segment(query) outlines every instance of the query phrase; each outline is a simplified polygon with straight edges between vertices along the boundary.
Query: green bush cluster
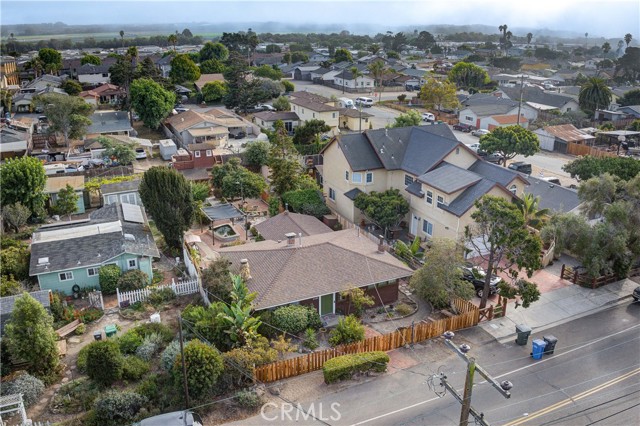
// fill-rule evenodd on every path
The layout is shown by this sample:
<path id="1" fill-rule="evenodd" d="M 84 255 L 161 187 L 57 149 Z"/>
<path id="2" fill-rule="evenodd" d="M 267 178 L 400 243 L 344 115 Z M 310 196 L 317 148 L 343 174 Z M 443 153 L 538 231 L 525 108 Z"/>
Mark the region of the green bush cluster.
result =
<path id="1" fill-rule="evenodd" d="M 117 339 L 120 350 L 123 354 L 134 354 L 138 348 L 142 343 L 143 338 L 137 333 L 133 330 L 129 330 Z"/>
<path id="2" fill-rule="evenodd" d="M 100 390 L 92 381 L 85 378 L 79 378 L 63 385 L 53 398 L 51 405 L 51 409 L 54 414 L 62 413 L 67 414 L 73 414 L 82 412 L 91 409 L 95 399 L 99 396 Z"/>
<path id="3" fill-rule="evenodd" d="M 124 360 L 118 345 L 115 341 L 106 340 L 108 341 L 96 341 L 87 346 L 88 348 L 86 356 L 86 370 L 89 377 L 101 386 L 108 386 L 122 377 Z"/>
<path id="4" fill-rule="evenodd" d="M 186 377 L 190 395 L 197 399 L 206 397 L 212 390 L 223 370 L 223 359 L 216 349 L 198 340 L 191 340 L 184 348 L 184 353 L 186 368 Z M 181 365 L 182 359 L 181 355 L 178 355 L 175 360 L 173 371 L 176 386 L 181 386 L 183 382 L 183 377 Z"/>
<path id="5" fill-rule="evenodd" d="M 116 293 L 116 289 L 118 285 L 118 281 L 122 273 L 121 269 L 116 265 L 111 264 L 103 266 L 99 269 L 99 282 L 100 288 L 103 293 L 107 295 Z"/>
<path id="6" fill-rule="evenodd" d="M 365 334 L 364 326 L 360 322 L 355 316 L 351 315 L 340 319 L 335 329 L 330 332 L 329 343 L 333 346 L 352 343 L 364 340 Z"/>
<path id="7" fill-rule="evenodd" d="M 131 331 L 136 333 L 143 339 L 150 335 L 155 334 L 159 335 L 161 340 L 164 344 L 171 342 L 174 338 L 175 334 L 172 329 L 165 325 L 161 323 L 146 323 L 135 327 Z"/>
<path id="8" fill-rule="evenodd" d="M 160 358 L 161 360 L 160 366 L 164 371 L 171 372 L 175 361 L 176 356 L 180 353 L 180 345 L 179 341 L 175 340 L 168 345 L 162 353 Z"/>
<path id="9" fill-rule="evenodd" d="M 159 289 L 152 289 L 149 296 L 147 300 L 150 304 L 154 306 L 158 306 L 173 300 L 177 297 L 171 288 L 166 287 Z"/>
<path id="10" fill-rule="evenodd" d="M 237 392 L 235 396 L 237 402 L 239 406 L 248 409 L 255 409 L 262 405 L 262 400 L 260 396 L 254 391 L 250 390 L 242 390 Z"/>
<path id="11" fill-rule="evenodd" d="M 274 310 L 272 316 L 272 324 L 279 329 L 291 334 L 297 334 L 309 328 L 316 329 L 322 326 L 321 320 L 316 308 L 299 305 L 289 305 Z"/>
<path id="12" fill-rule="evenodd" d="M 379 351 L 372 351 L 363 353 L 340 356 L 326 361 L 323 366 L 323 372 L 325 383 L 329 384 L 339 381 L 349 379 L 356 373 L 360 373 L 369 371 L 382 372 L 386 371 L 387 365 L 389 361 L 389 357 L 385 352 Z"/>
<path id="13" fill-rule="evenodd" d="M 117 283 L 117 288 L 121 291 L 128 291 L 141 289 L 145 287 L 148 283 L 148 277 L 145 273 L 138 269 L 134 269 L 126 272 L 119 277 Z"/>
<path id="14" fill-rule="evenodd" d="M 22 393 L 25 406 L 28 407 L 37 402 L 45 390 L 45 385 L 41 380 L 25 372 L 18 375 L 14 378 L 8 381 L 2 383 L 1 390 L 2 395 L 8 395 Z"/>
<path id="15" fill-rule="evenodd" d="M 95 401 L 94 408 L 96 416 L 100 421 L 102 425 L 117 425 L 128 424 L 132 422 L 140 410 L 147 401 L 147 399 L 138 393 L 126 391 L 109 391 Z"/>
<path id="16" fill-rule="evenodd" d="M 124 362 L 123 363 L 122 378 L 126 380 L 138 381 L 149 372 L 150 366 L 148 362 L 136 356 L 129 355 L 123 358 Z"/>
<path id="17" fill-rule="evenodd" d="M 155 354 L 160 348 L 163 343 L 163 337 L 158 333 L 151 333 L 144 337 L 141 345 L 137 348 L 136 352 L 136 356 L 146 361 L 150 361 Z"/>

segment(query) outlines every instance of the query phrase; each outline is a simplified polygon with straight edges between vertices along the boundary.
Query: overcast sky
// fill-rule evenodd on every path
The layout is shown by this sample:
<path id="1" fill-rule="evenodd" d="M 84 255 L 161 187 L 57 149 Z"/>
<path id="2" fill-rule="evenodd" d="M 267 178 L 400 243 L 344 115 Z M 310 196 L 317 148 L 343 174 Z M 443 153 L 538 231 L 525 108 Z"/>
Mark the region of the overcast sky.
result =
<path id="1" fill-rule="evenodd" d="M 369 24 L 373 27 L 373 32 L 385 32 L 388 27 L 405 25 L 454 24 L 484 24 L 496 26 L 507 23 L 510 28 L 544 28 L 552 30 L 568 30 L 583 34 L 587 32 L 592 36 L 621 37 L 630 32 L 636 40 L 640 38 L 640 0 L 490 0 L 425 0 L 417 1 L 351 0 L 347 1 L 303 0 L 284 2 L 262 0 L 244 1 L 203 0 L 199 1 L 137 0 L 118 1 L 82 0 L 61 1 L 51 0 L 30 0 L 10 1 L 0 0 L 1 24 L 47 23 L 60 21 L 69 24 L 103 24 L 221 22 L 260 22 L 268 21 L 298 23 L 323 23 L 343 24 L 348 31 L 350 23 Z"/>

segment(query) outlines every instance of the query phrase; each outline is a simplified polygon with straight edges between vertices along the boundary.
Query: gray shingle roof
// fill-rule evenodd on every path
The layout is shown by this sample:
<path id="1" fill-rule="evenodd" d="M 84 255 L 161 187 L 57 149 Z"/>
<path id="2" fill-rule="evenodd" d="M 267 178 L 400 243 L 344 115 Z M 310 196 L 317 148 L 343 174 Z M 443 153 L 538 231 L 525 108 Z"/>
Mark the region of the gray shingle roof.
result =
<path id="1" fill-rule="evenodd" d="M 345 196 L 352 201 L 360 194 L 364 192 L 358 188 L 354 188 L 344 193 Z"/>
<path id="2" fill-rule="evenodd" d="M 127 181 L 105 184 L 101 185 L 100 190 L 103 196 L 104 195 L 118 193 L 138 191 L 140 183 L 139 179 L 135 180 Z"/>
<path id="3" fill-rule="evenodd" d="M 482 177 L 475 173 L 448 163 L 443 163 L 442 165 L 431 171 L 418 177 L 418 181 L 419 181 L 449 194 L 460 190 L 476 183 L 482 179 Z"/>
<path id="4" fill-rule="evenodd" d="M 124 253 L 128 253 L 146 256 L 159 257 L 159 252 L 146 222 L 143 209 L 144 224 L 125 221 L 122 212 L 121 204 L 117 203 L 108 205 L 92 213 L 89 220 L 70 222 L 41 227 L 34 234 L 31 246 L 30 275 L 34 275 L 102 264 L 112 258 Z M 39 264 L 40 258 L 48 258 L 48 264 Z M 134 240 L 125 239 L 125 234 L 130 234 L 134 236 Z M 94 232 L 83 232 L 89 226 Z M 53 233 L 59 236 L 52 237 Z"/>
<path id="5" fill-rule="evenodd" d="M 88 64 L 88 63 L 83 65 L 78 68 L 77 73 L 78 75 L 89 74 L 108 73 L 110 68 L 110 65 L 100 65 Z"/>
<path id="6" fill-rule="evenodd" d="M 482 160 L 477 160 L 468 170 L 500 184 L 506 187 L 511 182 L 515 179 L 518 178 L 522 179 L 525 183 L 527 182 L 520 174 L 510 169 Z"/>
<path id="7" fill-rule="evenodd" d="M 421 188 L 421 183 L 416 180 L 405 188 L 405 190 L 411 194 L 420 198 L 423 198 L 425 194 L 424 193 Z"/>
<path id="8" fill-rule="evenodd" d="M 459 217 L 461 216 L 472 207 L 476 200 L 490 191 L 496 184 L 496 183 L 488 179 L 484 178 L 479 182 L 463 191 L 456 199 L 447 206 L 439 205 L 439 207 Z"/>
<path id="9" fill-rule="evenodd" d="M 109 112 L 97 112 L 88 118 L 93 122 L 87 129 L 87 134 L 102 133 L 108 133 L 133 130 L 127 113 L 123 111 L 111 111 Z"/>
<path id="10" fill-rule="evenodd" d="M 341 150 L 345 156 L 353 171 L 373 170 L 383 168 L 383 166 L 367 139 L 364 133 L 355 133 L 351 134 L 342 134 L 337 141 Z"/>
<path id="11" fill-rule="evenodd" d="M 268 111 L 260 112 L 254 114 L 255 117 L 265 121 L 271 121 L 284 120 L 282 121 L 291 120 L 299 120 L 299 116 L 295 112 L 291 111 L 280 111 L 276 112 Z"/>
<path id="12" fill-rule="evenodd" d="M 569 102 L 575 99 L 571 96 L 558 94 L 548 93 L 541 89 L 536 87 L 524 87 L 522 93 L 523 101 L 528 102 L 556 107 L 556 108 L 560 108 Z M 514 100 L 518 100 L 520 96 L 520 86 L 514 87 L 505 87 L 500 89 L 510 98 Z"/>
<path id="13" fill-rule="evenodd" d="M 306 236 L 332 232 L 332 229 L 313 216 L 289 212 L 283 212 L 260 223 L 255 225 L 256 230 L 267 240 L 277 241 L 286 239 L 285 234 L 293 232 L 297 235 L 301 233 Z"/>
<path id="14" fill-rule="evenodd" d="M 470 105 L 467 108 L 471 109 L 477 116 L 481 117 L 485 117 L 495 115 L 502 115 L 507 113 L 517 106 L 517 102 L 501 100 L 502 101 L 496 100 L 498 102 L 488 103 L 481 103 Z"/>
<path id="15" fill-rule="evenodd" d="M 527 179 L 531 183 L 524 188 L 524 192 L 536 196 L 540 196 L 539 208 L 545 208 L 560 212 L 568 212 L 573 210 L 581 204 L 576 190 L 552 184 L 546 181 L 531 176 Z"/>

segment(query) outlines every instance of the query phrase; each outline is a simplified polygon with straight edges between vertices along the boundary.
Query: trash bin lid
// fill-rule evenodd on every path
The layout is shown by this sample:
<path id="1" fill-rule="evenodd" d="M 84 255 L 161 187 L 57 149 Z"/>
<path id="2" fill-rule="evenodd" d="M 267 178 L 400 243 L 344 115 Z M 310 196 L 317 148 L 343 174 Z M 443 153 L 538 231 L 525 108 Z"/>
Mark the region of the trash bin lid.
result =
<path id="1" fill-rule="evenodd" d="M 558 339 L 554 336 L 553 335 L 549 335 L 547 336 L 543 336 L 543 338 L 546 342 L 555 343 L 556 343 Z"/>
<path id="2" fill-rule="evenodd" d="M 523 324 L 520 324 L 516 325 L 516 331 L 519 332 L 531 332 L 531 328 L 528 326 Z"/>
<path id="3" fill-rule="evenodd" d="M 547 345 L 547 342 L 541 339 L 535 339 L 532 341 L 533 345 L 542 346 L 544 346 L 543 347 Z"/>

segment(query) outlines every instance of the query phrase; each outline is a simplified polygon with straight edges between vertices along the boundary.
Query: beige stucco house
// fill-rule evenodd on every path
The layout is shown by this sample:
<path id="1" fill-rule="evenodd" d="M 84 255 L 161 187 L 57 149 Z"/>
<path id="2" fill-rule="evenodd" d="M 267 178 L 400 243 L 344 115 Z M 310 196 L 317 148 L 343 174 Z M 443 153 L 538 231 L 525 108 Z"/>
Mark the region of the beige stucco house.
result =
<path id="1" fill-rule="evenodd" d="M 336 213 L 352 223 L 360 223 L 364 216 L 354 205 L 354 200 L 359 193 L 392 189 L 399 189 L 410 204 L 410 211 L 405 220 L 411 235 L 417 235 L 424 239 L 435 237 L 457 238 L 472 221 L 473 203 L 483 195 L 488 194 L 511 199 L 515 196 L 521 196 L 528 181 L 521 175 L 511 170 L 484 161 L 474 152 L 458 141 L 446 124 L 388 129 L 368 130 L 362 133 L 343 135 L 333 139 L 323 150 L 324 162 L 322 173 L 323 188 L 329 207 Z"/>
<path id="2" fill-rule="evenodd" d="M 293 92 L 290 97 L 291 111 L 295 112 L 299 118 L 301 124 L 313 119 L 322 120 L 331 128 L 331 133 L 335 135 L 339 133 L 339 115 L 340 108 L 335 106 L 335 102 L 328 98 L 307 92 L 299 91 L 301 92 Z"/>

